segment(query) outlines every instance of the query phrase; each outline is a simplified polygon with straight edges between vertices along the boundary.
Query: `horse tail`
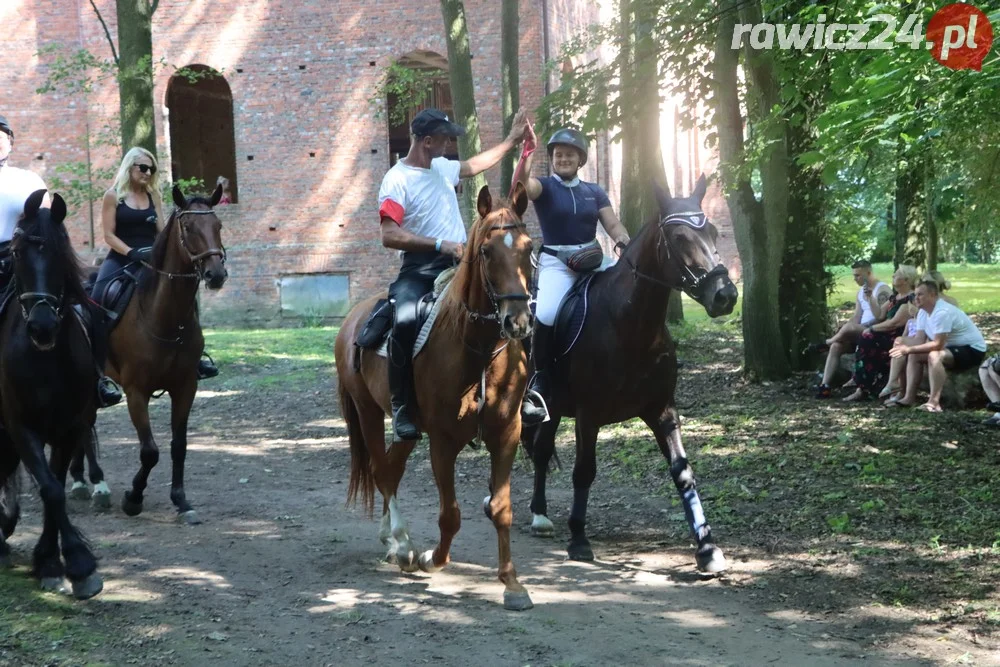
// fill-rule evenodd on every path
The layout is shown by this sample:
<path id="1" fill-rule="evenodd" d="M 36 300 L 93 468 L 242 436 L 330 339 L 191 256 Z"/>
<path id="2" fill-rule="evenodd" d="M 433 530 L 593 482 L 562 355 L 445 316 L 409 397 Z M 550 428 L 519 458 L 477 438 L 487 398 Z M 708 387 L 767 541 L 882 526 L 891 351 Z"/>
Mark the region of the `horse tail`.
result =
<path id="1" fill-rule="evenodd" d="M 351 469 L 350 480 L 347 495 L 347 505 L 357 504 L 359 493 L 362 506 L 369 515 L 373 515 L 374 505 L 375 477 L 372 471 L 370 456 L 362 430 L 360 418 L 356 404 L 342 382 L 339 382 L 339 395 L 341 407 L 341 411 L 347 425 L 351 457 Z"/>

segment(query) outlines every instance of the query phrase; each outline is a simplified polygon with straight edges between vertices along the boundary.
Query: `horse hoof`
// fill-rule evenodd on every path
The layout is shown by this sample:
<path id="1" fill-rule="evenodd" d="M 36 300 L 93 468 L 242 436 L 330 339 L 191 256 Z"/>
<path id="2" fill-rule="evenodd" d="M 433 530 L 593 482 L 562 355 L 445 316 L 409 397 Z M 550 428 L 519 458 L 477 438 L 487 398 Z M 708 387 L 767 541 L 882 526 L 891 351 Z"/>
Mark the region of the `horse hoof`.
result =
<path id="1" fill-rule="evenodd" d="M 403 572 L 412 573 L 420 569 L 418 553 L 407 543 L 399 545 L 395 552 L 395 559 L 396 563 Z"/>
<path id="2" fill-rule="evenodd" d="M 708 548 L 700 549 L 696 555 L 697 566 L 700 571 L 708 573 L 716 573 L 721 572 L 727 569 L 728 565 L 721 549 L 713 545 L 709 545 Z"/>
<path id="3" fill-rule="evenodd" d="M 427 550 L 420 554 L 418 561 L 418 565 L 421 571 L 431 574 L 441 571 L 443 569 L 443 565 L 439 566 L 434 565 L 433 558 L 433 550 Z"/>
<path id="4" fill-rule="evenodd" d="M 86 500 L 91 496 L 87 485 L 83 482 L 74 482 L 69 493 L 70 498 L 80 500 Z"/>
<path id="5" fill-rule="evenodd" d="M 552 537 L 554 534 L 554 524 L 544 515 L 534 514 L 530 529 L 531 535 L 538 537 Z"/>
<path id="6" fill-rule="evenodd" d="M 513 611 L 525 611 L 534 607 L 533 603 L 527 591 L 513 591 L 505 590 L 504 595 L 504 608 Z"/>
<path id="7" fill-rule="evenodd" d="M 72 591 L 73 595 L 76 599 L 83 600 L 89 599 L 100 593 L 103 589 L 103 579 L 95 572 L 79 582 L 72 582 Z"/>
<path id="8" fill-rule="evenodd" d="M 493 517 L 491 507 L 490 509 L 490 504 L 492 497 L 488 495 L 484 498 L 482 507 L 486 517 L 492 521 Z"/>
<path id="9" fill-rule="evenodd" d="M 190 526 L 201 524 L 201 521 L 197 514 L 194 510 L 188 510 L 178 513 L 178 520 Z"/>
<path id="10" fill-rule="evenodd" d="M 569 559 L 576 561 L 593 561 L 595 557 L 592 548 L 588 542 L 580 543 L 575 543 L 571 542 L 569 545 L 567 550 Z"/>
<path id="11" fill-rule="evenodd" d="M 142 511 L 143 507 L 142 502 L 135 503 L 130 500 L 129 499 L 127 494 L 123 496 L 122 505 L 122 509 L 125 514 L 132 517 L 139 515 Z"/>
<path id="12" fill-rule="evenodd" d="M 40 579 L 40 586 L 43 591 L 54 592 L 65 592 L 65 583 L 63 577 L 44 577 Z"/>
<path id="13" fill-rule="evenodd" d="M 91 497 L 92 508 L 99 510 L 106 510 L 111 508 L 111 492 L 103 482 L 96 486 L 93 494 Z"/>

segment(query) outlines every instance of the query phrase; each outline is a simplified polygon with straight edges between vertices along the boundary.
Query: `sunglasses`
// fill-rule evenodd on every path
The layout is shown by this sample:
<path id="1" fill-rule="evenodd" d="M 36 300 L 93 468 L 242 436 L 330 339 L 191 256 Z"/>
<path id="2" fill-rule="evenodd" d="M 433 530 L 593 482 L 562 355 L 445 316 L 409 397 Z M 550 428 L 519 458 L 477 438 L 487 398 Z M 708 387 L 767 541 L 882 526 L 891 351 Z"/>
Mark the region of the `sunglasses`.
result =
<path id="1" fill-rule="evenodd" d="M 143 164 L 137 164 L 133 166 L 135 166 L 139 169 L 141 173 L 145 174 L 146 173 L 155 174 L 158 169 L 154 166 Z"/>

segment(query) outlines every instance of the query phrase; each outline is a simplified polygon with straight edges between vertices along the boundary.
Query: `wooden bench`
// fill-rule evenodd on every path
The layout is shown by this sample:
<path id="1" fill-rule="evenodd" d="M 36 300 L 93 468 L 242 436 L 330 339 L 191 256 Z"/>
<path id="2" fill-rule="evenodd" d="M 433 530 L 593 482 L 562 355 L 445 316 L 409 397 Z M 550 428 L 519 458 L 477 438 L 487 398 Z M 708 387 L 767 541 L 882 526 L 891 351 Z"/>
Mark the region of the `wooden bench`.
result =
<path id="1" fill-rule="evenodd" d="M 947 381 L 942 393 L 941 403 L 943 408 L 954 410 L 984 408 L 988 400 L 982 388 L 977 367 L 956 373 L 949 371 Z M 849 380 L 854 370 L 855 358 L 853 353 L 840 355 L 838 371 L 835 377 L 833 387 L 838 387 Z M 921 386 L 923 391 L 929 391 L 928 381 L 925 374 Z"/>

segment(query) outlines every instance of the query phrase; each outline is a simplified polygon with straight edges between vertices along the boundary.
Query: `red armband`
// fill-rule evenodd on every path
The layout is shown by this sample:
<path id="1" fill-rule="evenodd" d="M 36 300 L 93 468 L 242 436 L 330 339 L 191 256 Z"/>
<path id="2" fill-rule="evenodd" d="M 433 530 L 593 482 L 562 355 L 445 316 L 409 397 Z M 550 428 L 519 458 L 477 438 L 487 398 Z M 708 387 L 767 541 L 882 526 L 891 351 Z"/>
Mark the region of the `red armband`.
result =
<path id="1" fill-rule="evenodd" d="M 379 210 L 380 220 L 387 217 L 392 220 L 398 225 L 402 225 L 404 217 L 404 210 L 402 206 L 396 202 L 390 199 L 386 199 L 381 205 Z"/>

